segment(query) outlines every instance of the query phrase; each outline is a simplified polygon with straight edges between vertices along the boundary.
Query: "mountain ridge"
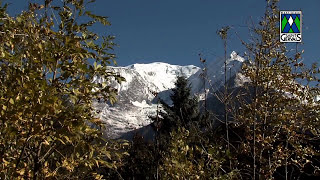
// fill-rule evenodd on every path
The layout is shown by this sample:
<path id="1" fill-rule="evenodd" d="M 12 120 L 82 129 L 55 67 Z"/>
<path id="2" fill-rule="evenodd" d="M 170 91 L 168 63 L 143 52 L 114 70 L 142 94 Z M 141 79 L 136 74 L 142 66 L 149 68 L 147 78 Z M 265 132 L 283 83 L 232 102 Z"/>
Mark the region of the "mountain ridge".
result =
<path id="1" fill-rule="evenodd" d="M 100 112 L 98 116 L 106 123 L 107 128 L 106 133 L 106 137 L 112 138 L 116 138 L 130 131 L 132 131 L 148 125 L 151 123 L 149 117 L 157 115 L 156 114 L 157 105 L 155 99 L 155 93 L 158 93 L 157 98 L 160 98 L 170 105 L 171 102 L 170 95 L 177 76 L 185 76 L 189 81 L 192 87 L 192 93 L 201 99 L 201 95 L 204 93 L 203 80 L 200 76 L 202 69 L 196 66 L 192 65 L 183 66 L 170 64 L 162 62 L 152 62 L 154 63 L 142 64 L 135 64 L 123 67 L 112 67 L 111 70 L 125 78 L 127 80 L 120 84 L 114 82 L 110 82 L 112 86 L 118 89 L 118 101 L 113 105 L 101 102 L 95 102 L 94 107 Z M 224 60 L 218 59 L 208 64 L 208 81 L 214 82 L 215 90 L 221 87 L 224 76 Z M 238 73 L 244 60 L 243 58 L 233 51 L 227 61 L 227 66 L 230 71 L 230 77 Z M 104 82 L 104 80 L 100 78 L 95 78 L 94 81 L 98 83 Z M 213 88 L 207 83 L 206 89 Z"/>

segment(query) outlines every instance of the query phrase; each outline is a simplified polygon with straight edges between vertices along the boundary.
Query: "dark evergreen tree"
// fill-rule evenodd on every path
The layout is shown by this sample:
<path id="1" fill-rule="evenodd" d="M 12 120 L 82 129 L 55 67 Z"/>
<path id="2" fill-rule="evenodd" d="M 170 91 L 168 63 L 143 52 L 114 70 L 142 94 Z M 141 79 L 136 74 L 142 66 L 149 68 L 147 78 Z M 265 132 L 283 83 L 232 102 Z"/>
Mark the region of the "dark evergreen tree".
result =
<path id="1" fill-rule="evenodd" d="M 173 92 L 170 97 L 172 101 L 172 105 L 168 104 L 161 99 L 160 102 L 162 106 L 162 110 L 159 110 L 158 117 L 154 117 L 150 118 L 154 121 L 155 128 L 161 133 L 168 133 L 180 126 L 185 127 L 189 127 L 193 124 L 198 122 L 201 118 L 200 111 L 199 112 L 198 102 L 196 98 L 191 96 L 191 87 L 188 81 L 185 77 L 181 76 L 182 77 L 178 77 L 176 83 L 175 82 L 176 87 L 172 90 Z"/>
<path id="2" fill-rule="evenodd" d="M 133 180 L 136 179 L 153 179 L 154 175 L 156 172 L 157 165 L 155 159 L 156 158 L 155 145 L 152 143 L 145 142 L 144 138 L 137 134 L 133 137 L 133 140 L 129 149 L 128 152 L 130 155 L 125 158 L 124 161 L 124 166 L 119 169 L 119 173 L 120 173 L 123 179 Z M 119 176 L 116 173 L 112 176 L 108 178 L 114 177 L 114 178 Z"/>
<path id="3" fill-rule="evenodd" d="M 185 77 L 178 77 L 175 85 L 177 86 L 171 91 L 173 92 L 171 96 L 172 104 L 166 104 L 163 100 L 159 100 L 162 106 L 162 110 L 159 111 L 157 117 L 152 117 L 153 123 L 157 133 L 156 137 L 154 159 L 155 163 L 157 167 L 154 174 L 155 179 L 206 179 L 209 177 L 217 177 L 227 179 L 232 179 L 232 177 L 236 177 L 236 172 L 232 171 L 224 172 L 219 168 L 226 163 L 226 154 L 216 142 L 212 143 L 209 137 L 212 136 L 211 126 L 207 126 L 207 123 L 210 116 L 208 112 L 201 113 L 198 101 L 191 93 L 191 87 Z"/>

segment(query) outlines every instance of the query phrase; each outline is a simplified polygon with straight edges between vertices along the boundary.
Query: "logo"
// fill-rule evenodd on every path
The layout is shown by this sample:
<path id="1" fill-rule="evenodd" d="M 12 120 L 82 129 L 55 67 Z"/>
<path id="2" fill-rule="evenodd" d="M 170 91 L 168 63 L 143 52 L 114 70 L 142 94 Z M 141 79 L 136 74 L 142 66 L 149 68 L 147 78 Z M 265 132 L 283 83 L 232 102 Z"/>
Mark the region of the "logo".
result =
<path id="1" fill-rule="evenodd" d="M 300 11 L 280 11 L 280 42 L 301 42 L 302 40 L 302 12 Z"/>

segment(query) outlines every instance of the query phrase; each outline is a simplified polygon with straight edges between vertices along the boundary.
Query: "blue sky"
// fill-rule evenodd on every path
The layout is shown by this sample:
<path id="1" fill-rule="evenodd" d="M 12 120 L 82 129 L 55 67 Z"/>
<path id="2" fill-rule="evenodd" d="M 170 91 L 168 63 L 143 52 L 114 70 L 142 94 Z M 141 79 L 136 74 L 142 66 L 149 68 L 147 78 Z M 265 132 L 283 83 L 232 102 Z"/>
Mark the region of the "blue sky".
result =
<path id="1" fill-rule="evenodd" d="M 90 5 L 88 8 L 97 14 L 109 17 L 112 26 L 106 30 L 99 27 L 96 30 L 101 33 L 116 35 L 116 43 L 120 46 L 115 49 L 118 58 L 117 63 L 122 66 L 137 63 L 146 63 L 160 61 L 173 64 L 186 65 L 190 64 L 199 65 L 199 59 L 198 54 L 202 53 L 205 58 L 209 61 L 213 61 L 217 58 L 223 56 L 223 45 L 221 39 L 216 35 L 216 31 L 223 26 L 227 25 L 232 26 L 228 40 L 228 54 L 233 50 L 237 51 L 241 55 L 245 50 L 235 33 L 236 31 L 245 42 L 248 38 L 248 23 L 252 20 L 256 22 L 264 15 L 264 11 L 266 4 L 264 0 L 154 0 L 97 0 L 95 4 Z M 306 51 L 303 56 L 306 63 L 319 62 L 320 58 L 319 52 L 320 42 L 320 0 L 281 0 L 279 6 L 281 10 L 302 10 L 303 16 L 303 44 L 298 46 L 303 49 Z M 28 6 L 20 0 L 11 0 L 11 5 L 9 9 L 11 13 L 15 13 Z M 295 47 L 292 43 L 288 47 Z"/>

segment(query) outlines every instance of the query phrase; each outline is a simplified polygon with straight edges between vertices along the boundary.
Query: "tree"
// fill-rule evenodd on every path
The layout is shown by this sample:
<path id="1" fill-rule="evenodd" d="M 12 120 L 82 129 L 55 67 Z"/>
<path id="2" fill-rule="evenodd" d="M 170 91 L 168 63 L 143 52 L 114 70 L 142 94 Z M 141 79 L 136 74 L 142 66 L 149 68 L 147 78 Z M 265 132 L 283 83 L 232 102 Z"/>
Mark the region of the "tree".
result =
<path id="1" fill-rule="evenodd" d="M 130 155 L 125 158 L 124 159 L 124 164 L 120 171 L 122 178 L 127 179 L 155 179 L 156 169 L 158 165 L 158 164 L 155 163 L 158 161 L 155 160 L 157 152 L 155 152 L 155 144 L 146 142 L 145 141 L 143 137 L 139 135 L 135 135 L 132 142 L 130 148 L 129 147 L 128 152 Z"/>
<path id="2" fill-rule="evenodd" d="M 162 151 L 162 162 L 160 165 L 160 172 L 161 178 L 166 179 L 239 179 L 239 174 L 237 170 L 231 170 L 226 171 L 225 167 L 228 162 L 225 149 L 223 149 L 222 144 L 215 142 L 210 140 L 210 135 L 212 138 L 213 134 L 208 132 L 201 132 L 198 128 L 197 130 L 193 129 L 189 131 L 185 127 L 180 128 L 174 130 L 170 133 L 170 137 L 166 151 Z"/>
<path id="3" fill-rule="evenodd" d="M 200 120 L 200 114 L 197 99 L 191 96 L 191 88 L 186 78 L 182 76 L 177 78 L 175 85 L 176 87 L 172 91 L 172 95 L 170 96 L 172 101 L 172 107 L 161 99 L 160 102 L 163 108 L 159 113 L 158 122 L 156 117 L 151 118 L 156 122 L 154 122 L 155 126 L 159 128 L 160 133 L 166 133 L 167 135 L 173 130 L 180 126 L 187 127 L 192 123 L 196 122 Z"/>
<path id="4" fill-rule="evenodd" d="M 161 174 L 159 174 L 159 167 L 160 163 L 163 159 L 163 153 L 169 145 L 170 137 L 170 132 L 174 131 L 179 127 L 191 128 L 192 126 L 195 127 L 194 124 L 200 121 L 200 114 L 197 100 L 191 96 L 191 88 L 186 78 L 182 76 L 178 77 L 174 87 L 176 88 L 172 89 L 172 95 L 171 93 L 172 106 L 171 106 L 162 100 L 158 99 L 162 107 L 162 111 L 157 109 L 157 117 L 150 117 L 154 121 L 153 126 L 155 130 L 156 134 L 155 141 L 156 141 L 155 150 L 156 154 L 155 155 L 155 159 L 157 168 L 155 176 L 157 180 Z"/>
<path id="5" fill-rule="evenodd" d="M 226 128 L 226 137 L 227 143 L 228 153 L 230 153 L 230 149 L 229 134 L 229 124 L 228 120 L 229 98 L 228 92 L 227 71 L 227 42 L 228 32 L 230 28 L 231 27 L 227 26 L 222 28 L 216 33 L 220 36 L 224 43 L 224 92 L 223 96 L 224 112 L 224 120 Z M 229 161 L 230 165 L 230 170 L 231 168 L 231 160 Z"/>
<path id="6" fill-rule="evenodd" d="M 102 122 L 96 118 L 91 105 L 93 100 L 99 98 L 113 102 L 115 101 L 116 89 L 112 89 L 108 84 L 97 84 L 92 82 L 93 76 L 100 76 L 107 80 L 115 79 L 119 82 L 123 80 L 120 76 L 108 71 L 107 66 L 115 59 L 115 55 L 109 52 L 114 45 L 112 36 L 100 36 L 89 29 L 98 22 L 106 26 L 110 24 L 107 18 L 97 15 L 85 10 L 85 4 L 93 1 L 86 2 L 82 0 L 67 0 L 59 1 L 45 0 L 42 4 L 30 3 L 29 9 L 14 18 L 6 13 L 6 5 L 0 7 L 0 39 L 1 43 L 0 52 L 0 147 L 0 175 L 1 179 L 17 178 L 22 179 L 45 179 L 49 178 L 68 179 L 81 179 L 102 178 L 94 170 L 99 167 L 115 168 L 115 157 L 120 155 L 115 146 L 106 146 L 106 142 L 101 137 L 101 130 L 90 128 L 91 124 L 103 128 Z"/>
<path id="7" fill-rule="evenodd" d="M 163 109 L 160 113 L 160 117 L 154 117 L 151 119 L 155 120 L 155 126 L 159 131 L 156 137 L 156 143 L 155 158 L 157 169 L 155 177 L 159 177 L 163 179 L 203 179 L 216 177 L 217 178 L 229 178 L 237 176 L 237 172 L 231 170 L 225 171 L 222 167 L 226 162 L 226 153 L 218 143 L 211 140 L 213 136 L 211 126 L 207 127 L 202 121 L 206 121 L 209 117 L 207 112 L 200 114 L 199 107 L 197 100 L 191 96 L 191 89 L 186 78 L 184 77 L 178 77 L 171 96 L 172 106 L 169 105 L 163 101 L 160 101 Z"/>
<path id="8" fill-rule="evenodd" d="M 293 57 L 289 56 L 288 51 L 285 44 L 279 41 L 279 11 L 277 7 L 277 0 L 268 1 L 265 16 L 258 26 L 255 26 L 252 30 L 255 35 L 252 39 L 252 43 L 243 42 L 248 51 L 247 60 L 242 69 L 242 72 L 249 80 L 240 92 L 235 100 L 240 102 L 239 108 L 233 114 L 238 123 L 231 128 L 236 129 L 242 129 L 244 134 L 237 139 L 241 143 L 231 142 L 234 147 L 233 152 L 237 158 L 237 167 L 244 178 L 257 179 L 281 178 L 286 179 L 291 179 L 298 178 L 304 174 L 307 166 L 312 166 L 313 170 L 311 174 L 315 176 L 319 167 L 317 162 L 319 148 L 315 142 L 320 136 L 319 131 L 320 103 L 314 101 L 315 94 L 319 94 L 319 87 L 317 75 L 320 69 L 315 64 L 311 69 L 307 69 L 299 60 L 301 57 L 301 52 L 297 52 Z M 312 81 L 316 86 L 309 85 Z"/>

